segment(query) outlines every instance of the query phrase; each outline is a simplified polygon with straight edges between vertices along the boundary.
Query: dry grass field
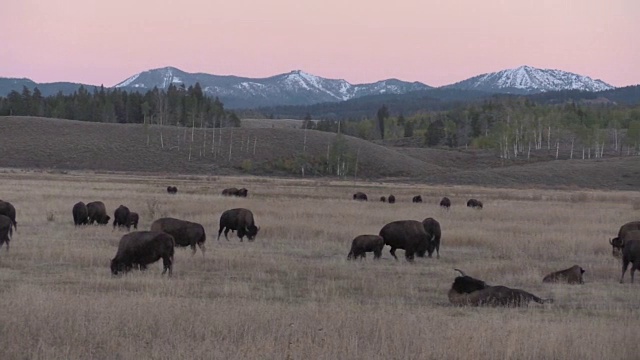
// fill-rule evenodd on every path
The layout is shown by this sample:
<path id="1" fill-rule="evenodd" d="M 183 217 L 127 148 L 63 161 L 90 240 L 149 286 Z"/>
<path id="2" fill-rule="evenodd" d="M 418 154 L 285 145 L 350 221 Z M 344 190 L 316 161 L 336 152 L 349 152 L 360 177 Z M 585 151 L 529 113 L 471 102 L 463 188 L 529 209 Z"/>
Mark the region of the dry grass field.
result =
<path id="1" fill-rule="evenodd" d="M 476 187 L 415 185 L 239 177 L 104 175 L 79 172 L 67 174 L 0 171 L 0 199 L 11 201 L 17 209 L 18 232 L 14 235 L 10 251 L 0 250 L 0 353 L 2 359 L 523 359 L 638 359 L 638 327 L 640 323 L 640 284 L 619 284 L 620 263 L 612 257 L 607 241 L 623 223 L 640 218 L 640 194 L 628 192 L 487 189 Z M 70 208 L 79 201 L 103 200 L 110 214 L 121 203 L 140 213 L 140 229 L 147 229 L 154 218 L 172 216 L 202 223 L 208 235 L 206 256 L 177 248 L 172 278 L 160 276 L 161 263 L 152 264 L 146 272 L 134 271 L 123 277 L 111 277 L 109 263 L 124 232 L 96 226 L 74 228 Z M 400 219 L 421 219 L 433 216 L 443 225 L 441 258 L 406 260 L 394 261 L 386 247 L 381 260 L 346 261 L 351 239 L 359 234 L 376 233 L 385 223 Z M 456 274 L 453 267 L 491 283 L 524 289 L 556 302 L 522 308 L 462 308 L 450 306 L 446 294 Z M 251 208 L 261 229 L 256 241 L 240 243 L 235 235 L 216 241 L 219 213 L 231 207 Z M 542 284 L 543 275 L 577 264 L 586 269 L 584 285 Z M 396 204 L 350 201 L 352 192 L 365 191 L 371 199 L 392 193 L 399 199 Z M 247 199 L 220 197 L 221 189 L 231 186 L 246 186 L 250 191 Z M 485 208 L 477 212 L 463 205 L 470 196 L 483 200 Z M 454 201 L 450 211 L 441 210 L 436 204 L 444 194 Z M 426 203 L 412 205 L 410 196 L 421 194 Z M 177 196 L 165 194 L 167 184 L 178 186 Z"/>

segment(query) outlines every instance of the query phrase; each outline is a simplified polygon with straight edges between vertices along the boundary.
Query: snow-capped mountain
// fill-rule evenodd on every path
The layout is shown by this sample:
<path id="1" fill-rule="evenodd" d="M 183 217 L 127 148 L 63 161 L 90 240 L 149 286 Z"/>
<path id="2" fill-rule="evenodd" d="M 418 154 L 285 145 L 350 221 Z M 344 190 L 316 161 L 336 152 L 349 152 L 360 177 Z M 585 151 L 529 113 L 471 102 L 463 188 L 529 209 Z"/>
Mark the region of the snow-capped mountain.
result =
<path id="1" fill-rule="evenodd" d="M 369 95 L 382 94 L 402 94 L 410 91 L 430 89 L 431 87 L 419 82 L 405 82 L 395 79 L 390 79 L 368 84 L 352 84 L 342 79 L 328 79 L 320 77 L 298 70 L 266 78 L 249 78 L 234 76 L 224 76 L 199 73 L 188 73 L 172 67 L 166 67 L 147 71 L 134 75 L 114 87 L 129 90 L 149 90 L 155 87 L 166 89 L 170 84 L 190 86 L 198 82 L 206 95 L 219 97 L 226 107 L 233 108 L 242 107 L 246 108 L 277 105 L 305 105 L 323 102 L 336 102 Z"/>
<path id="2" fill-rule="evenodd" d="M 564 71 L 551 69 L 540 69 L 528 66 L 521 66 L 514 69 L 509 69 L 496 72 L 479 75 L 448 86 L 447 87 L 452 88 L 470 90 L 479 90 L 491 92 L 508 93 L 531 93 L 566 90 L 579 90 L 593 92 L 614 89 L 614 87 L 600 80 L 595 80 L 590 77 Z"/>

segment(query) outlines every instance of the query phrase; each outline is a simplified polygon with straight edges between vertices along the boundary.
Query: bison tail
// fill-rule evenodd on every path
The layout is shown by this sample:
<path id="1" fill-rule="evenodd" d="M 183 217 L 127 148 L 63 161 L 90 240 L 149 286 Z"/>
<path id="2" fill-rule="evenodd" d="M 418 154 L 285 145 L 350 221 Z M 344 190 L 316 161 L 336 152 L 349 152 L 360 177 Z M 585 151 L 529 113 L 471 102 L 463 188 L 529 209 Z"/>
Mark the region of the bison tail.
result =
<path id="1" fill-rule="evenodd" d="M 462 277 L 463 276 L 467 276 L 466 275 L 462 270 L 455 268 L 454 267 L 454 271 L 456 271 L 460 273 Z"/>

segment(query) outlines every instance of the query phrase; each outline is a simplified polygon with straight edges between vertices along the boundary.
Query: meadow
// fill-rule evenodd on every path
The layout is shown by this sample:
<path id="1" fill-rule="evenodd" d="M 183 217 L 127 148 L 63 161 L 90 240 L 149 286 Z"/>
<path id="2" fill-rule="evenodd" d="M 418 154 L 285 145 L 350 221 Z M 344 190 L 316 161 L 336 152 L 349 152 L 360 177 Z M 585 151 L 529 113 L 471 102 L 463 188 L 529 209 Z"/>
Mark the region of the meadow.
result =
<path id="1" fill-rule="evenodd" d="M 637 359 L 640 349 L 637 332 L 640 321 L 640 284 L 619 283 L 620 261 L 612 257 L 608 241 L 623 223 L 640 218 L 640 193 L 597 190 L 496 189 L 467 186 L 433 186 L 397 183 L 282 179 L 258 177 L 169 176 L 70 172 L 65 174 L 6 170 L 0 172 L 0 199 L 12 202 L 17 210 L 18 232 L 14 234 L 10 251 L 0 250 L 0 352 L 2 359 L 534 359 Z M 134 271 L 122 277 L 112 277 L 108 267 L 123 231 L 101 226 L 73 227 L 71 211 L 74 202 L 104 201 L 110 216 L 120 203 L 141 214 L 139 230 L 147 230 L 154 219 L 170 216 L 202 223 L 207 231 L 206 254 L 177 248 L 172 277 L 161 276 L 161 262 L 152 264 L 146 272 Z M 433 216 L 443 226 L 441 257 L 405 262 L 402 249 L 396 262 L 385 247 L 382 258 L 375 262 L 371 253 L 362 261 L 346 260 L 352 239 L 358 234 L 376 234 L 387 222 L 403 219 L 421 220 Z M 456 275 L 454 267 L 491 284 L 524 289 L 544 298 L 553 298 L 555 303 L 518 308 L 451 307 L 446 295 Z M 255 242 L 240 242 L 234 234 L 216 241 L 220 213 L 235 206 L 251 209 L 261 229 Z M 542 284 L 543 275 L 578 264 L 586 270 L 584 285 Z M 232 186 L 249 188 L 248 199 L 221 197 L 221 189 Z M 484 201 L 484 210 L 472 210 L 463 205 L 470 196 Z M 449 212 L 438 207 L 441 196 L 448 196 L 454 202 Z M 369 202 L 352 202 L 351 195 L 358 190 L 368 194 Z M 377 198 L 394 193 L 397 204 L 379 203 Z M 411 196 L 421 194 L 425 203 L 411 204 Z M 178 186 L 178 195 L 166 194 L 167 185 Z"/>

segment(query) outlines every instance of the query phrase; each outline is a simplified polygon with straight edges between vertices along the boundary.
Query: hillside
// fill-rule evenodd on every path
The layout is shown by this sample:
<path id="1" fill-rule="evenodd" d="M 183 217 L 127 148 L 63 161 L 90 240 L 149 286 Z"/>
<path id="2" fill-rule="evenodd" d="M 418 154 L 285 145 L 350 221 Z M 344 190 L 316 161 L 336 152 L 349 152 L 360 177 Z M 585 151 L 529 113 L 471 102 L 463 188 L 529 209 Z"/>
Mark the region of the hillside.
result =
<path id="1" fill-rule="evenodd" d="M 300 176 L 294 160 L 304 149 L 304 131 L 293 127 L 257 127 L 258 120 L 250 120 L 251 127 L 230 129 L 216 130 L 215 153 L 211 152 L 211 128 L 207 132 L 204 153 L 203 148 L 204 131 L 196 129 L 191 143 L 191 128 L 163 127 L 164 150 L 160 145 L 160 127 L 154 126 L 149 129 L 149 146 L 144 126 L 137 124 L 110 124 L 27 117 L 0 117 L 0 167 L 9 168 L 106 171 L 168 174 Z M 594 188 L 632 190 L 640 188 L 640 159 L 636 156 L 590 160 L 551 160 L 541 155 L 530 162 L 522 159 L 505 163 L 491 152 L 474 150 L 453 150 L 384 146 L 344 135 L 345 154 L 357 155 L 357 179 L 421 182 L 436 184 L 458 184 L 509 187 Z M 306 157 L 317 161 L 326 159 L 328 149 L 336 138 L 335 134 L 310 130 L 306 134 Z M 322 176 L 308 171 L 305 176 Z M 188 145 L 192 144 L 190 161 Z"/>

